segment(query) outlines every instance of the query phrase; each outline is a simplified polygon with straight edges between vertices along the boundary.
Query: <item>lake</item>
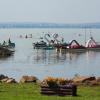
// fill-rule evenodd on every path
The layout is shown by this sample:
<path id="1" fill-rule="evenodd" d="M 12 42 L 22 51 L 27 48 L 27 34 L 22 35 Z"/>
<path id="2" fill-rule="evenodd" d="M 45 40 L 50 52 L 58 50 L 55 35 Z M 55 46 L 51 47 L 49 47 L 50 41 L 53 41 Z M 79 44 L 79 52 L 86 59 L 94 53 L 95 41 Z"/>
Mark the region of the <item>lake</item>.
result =
<path id="1" fill-rule="evenodd" d="M 44 33 L 50 33 L 52 36 L 54 33 L 58 33 L 59 35 L 59 39 L 60 41 L 63 36 L 65 42 L 68 42 L 74 39 L 76 39 L 79 43 L 83 45 L 85 44 L 85 39 L 86 41 L 89 39 L 90 35 L 91 34 L 97 42 L 100 42 L 100 29 L 70 29 L 57 28 L 57 29 L 52 28 L 46 29 L 48 28 L 42 29 L 44 28 L 36 28 L 30 29 L 32 28 L 27 29 L 23 28 L 24 29 L 18 29 L 14 28 L 16 29 L 0 29 L 0 43 L 3 43 L 4 39 L 6 41 L 10 38 L 12 42 L 15 42 L 16 44 L 15 52 L 13 56 L 6 58 L 0 58 L 0 74 L 3 74 L 14 78 L 19 81 L 19 80 L 22 76 L 23 75 L 33 75 L 39 78 L 40 80 L 46 77 L 47 76 L 62 77 L 67 78 L 71 78 L 75 76 L 76 74 L 84 76 L 90 75 L 89 76 L 95 75 L 96 77 L 100 76 L 100 67 L 99 63 L 100 57 L 100 51 L 93 51 L 85 52 L 79 53 L 81 52 L 75 53 L 61 52 L 59 53 L 55 50 L 39 50 L 33 49 L 32 43 L 39 41 L 39 38 L 44 36 Z M 25 39 L 26 33 L 28 37 L 31 33 L 32 34 L 32 38 L 26 38 Z M 85 34 L 86 32 L 86 36 L 85 38 Z M 19 36 L 21 35 L 22 37 Z"/>

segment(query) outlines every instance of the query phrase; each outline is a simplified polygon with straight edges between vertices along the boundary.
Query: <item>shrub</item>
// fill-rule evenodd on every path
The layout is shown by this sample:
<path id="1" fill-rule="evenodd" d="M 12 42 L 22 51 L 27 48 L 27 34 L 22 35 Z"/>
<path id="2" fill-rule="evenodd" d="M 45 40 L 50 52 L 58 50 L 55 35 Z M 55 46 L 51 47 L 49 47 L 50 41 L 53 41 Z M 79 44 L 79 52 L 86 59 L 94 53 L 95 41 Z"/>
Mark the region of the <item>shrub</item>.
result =
<path id="1" fill-rule="evenodd" d="M 65 85 L 71 81 L 63 78 L 56 78 L 52 77 L 48 77 L 46 78 L 42 81 L 42 85 L 48 86 L 47 85 L 50 87 L 56 87 L 60 85 Z"/>

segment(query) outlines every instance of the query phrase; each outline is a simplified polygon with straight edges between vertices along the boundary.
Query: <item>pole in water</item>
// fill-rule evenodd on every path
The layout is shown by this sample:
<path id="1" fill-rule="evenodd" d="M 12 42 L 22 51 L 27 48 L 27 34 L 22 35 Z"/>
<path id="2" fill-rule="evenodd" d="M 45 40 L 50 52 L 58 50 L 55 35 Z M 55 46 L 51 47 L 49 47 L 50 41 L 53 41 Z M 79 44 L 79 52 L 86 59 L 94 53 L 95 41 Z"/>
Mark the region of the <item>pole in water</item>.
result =
<path id="1" fill-rule="evenodd" d="M 25 37 L 26 38 L 28 38 L 27 34 Z"/>
<path id="2" fill-rule="evenodd" d="M 86 27 L 85 29 L 85 46 L 86 44 Z"/>

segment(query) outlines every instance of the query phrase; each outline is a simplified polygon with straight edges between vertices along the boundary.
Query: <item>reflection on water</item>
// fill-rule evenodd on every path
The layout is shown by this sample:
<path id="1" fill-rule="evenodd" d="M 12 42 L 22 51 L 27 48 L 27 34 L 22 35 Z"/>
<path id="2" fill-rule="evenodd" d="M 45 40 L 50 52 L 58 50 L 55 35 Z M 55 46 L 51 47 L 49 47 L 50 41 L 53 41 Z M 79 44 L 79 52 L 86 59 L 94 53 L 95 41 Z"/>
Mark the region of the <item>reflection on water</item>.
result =
<path id="1" fill-rule="evenodd" d="M 36 52 L 36 54 L 33 59 L 35 59 L 33 60 L 37 63 L 51 64 L 61 63 L 68 62 L 72 62 L 78 60 L 79 56 L 85 53 L 86 52 L 67 52 L 66 50 L 62 50 L 61 52 L 54 50 L 42 50 L 38 49 L 34 51 Z"/>
<path id="2" fill-rule="evenodd" d="M 93 58 L 95 58 L 97 54 L 98 55 L 100 52 L 100 51 L 87 51 L 86 54 L 88 59 Z"/>
<path id="3" fill-rule="evenodd" d="M 56 50 L 38 50 L 35 52 L 37 52 L 35 56 L 34 55 L 34 60 L 35 62 L 40 64 L 40 63 L 44 65 L 45 67 L 46 65 L 45 69 L 48 69 L 45 71 L 48 71 L 48 76 L 49 74 L 52 75 L 53 73 L 53 76 L 58 76 L 62 77 L 60 76 L 67 77 L 65 76 L 72 77 L 76 74 L 83 75 L 81 76 L 85 75 L 89 75 L 92 76 L 90 75 L 100 76 L 100 72 L 99 70 L 100 68 L 98 64 L 99 64 L 100 55 L 100 51 L 94 51 L 78 52 L 65 52 L 67 51 L 60 52 L 56 52 Z M 61 74 L 59 75 L 58 73 L 60 72 Z M 51 67 L 46 66 L 48 65 Z"/>
<path id="4" fill-rule="evenodd" d="M 57 52 L 54 50 L 37 50 L 37 54 L 36 52 L 37 55 L 33 58 L 37 61 L 36 62 L 48 63 L 49 64 L 53 63 L 64 62 L 66 59 L 66 54 L 62 54 L 58 52 Z"/>
<path id="5" fill-rule="evenodd" d="M 0 63 L 7 62 L 8 61 L 9 63 L 9 60 L 13 60 L 14 58 L 14 54 L 8 57 L 1 57 L 0 59 Z"/>
<path id="6" fill-rule="evenodd" d="M 100 55 L 100 51 L 87 51 L 86 54 L 86 58 L 88 62 L 91 61 L 91 62 L 95 62 L 95 60 L 99 60 L 98 56 Z"/>

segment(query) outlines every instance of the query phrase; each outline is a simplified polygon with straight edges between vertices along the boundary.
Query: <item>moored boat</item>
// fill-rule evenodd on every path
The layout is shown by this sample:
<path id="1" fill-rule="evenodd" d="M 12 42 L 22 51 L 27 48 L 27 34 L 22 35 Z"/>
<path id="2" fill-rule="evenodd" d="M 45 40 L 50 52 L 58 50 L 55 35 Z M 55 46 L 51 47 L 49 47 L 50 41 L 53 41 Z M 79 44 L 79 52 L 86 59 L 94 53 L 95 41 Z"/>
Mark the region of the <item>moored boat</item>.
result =
<path id="1" fill-rule="evenodd" d="M 38 42 L 33 43 L 34 50 L 35 49 L 41 49 L 50 50 L 55 49 L 54 44 L 53 45 L 54 41 L 52 40 L 47 39 L 50 37 L 50 34 L 45 34 L 44 37 L 40 38 L 41 40 Z M 47 41 L 46 43 L 44 40 L 44 39 Z"/>
<path id="2" fill-rule="evenodd" d="M 43 49 L 47 47 L 47 43 L 43 41 L 38 42 L 34 43 L 33 44 L 34 49 Z"/>
<path id="3" fill-rule="evenodd" d="M 9 40 L 6 42 L 5 40 L 2 45 L 4 47 L 15 48 L 15 43 L 11 42 L 10 37 Z"/>
<path id="4" fill-rule="evenodd" d="M 14 53 L 12 51 L 7 48 L 5 48 L 1 46 L 0 47 L 0 58 L 3 57 L 7 57 L 12 55 Z"/>
<path id="5" fill-rule="evenodd" d="M 86 51 L 86 47 L 82 45 L 79 44 L 76 40 L 72 40 L 67 47 L 67 51 L 72 52 L 77 52 L 75 51 L 80 52 Z"/>
<path id="6" fill-rule="evenodd" d="M 15 43 L 13 43 L 10 39 L 9 37 L 9 40 L 6 42 L 5 40 L 1 46 L 4 48 L 8 49 L 13 52 L 15 51 Z"/>
<path id="7" fill-rule="evenodd" d="M 100 43 L 96 42 L 92 36 L 91 36 L 89 40 L 87 41 L 86 46 L 85 46 L 87 50 L 91 50 L 95 51 L 96 50 L 100 50 Z"/>

